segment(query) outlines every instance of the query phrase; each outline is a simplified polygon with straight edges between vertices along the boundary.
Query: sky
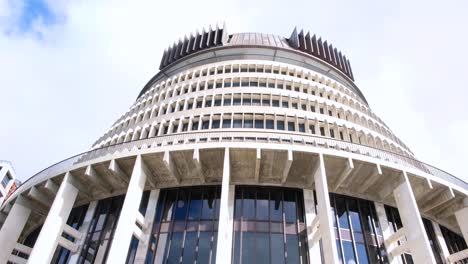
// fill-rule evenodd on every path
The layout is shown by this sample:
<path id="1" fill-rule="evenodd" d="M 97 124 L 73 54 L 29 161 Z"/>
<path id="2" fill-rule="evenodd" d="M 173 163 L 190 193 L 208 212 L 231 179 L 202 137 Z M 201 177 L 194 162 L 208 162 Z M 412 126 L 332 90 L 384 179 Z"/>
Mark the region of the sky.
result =
<path id="1" fill-rule="evenodd" d="M 182 1 L 107 1 L 0 0 L 0 159 L 12 161 L 19 179 L 24 180 L 54 163 L 89 149 L 94 141 L 107 131 L 114 121 L 127 110 L 148 80 L 157 73 L 163 50 L 186 34 L 213 25 L 226 23 L 228 32 L 263 32 L 289 37 L 294 27 L 303 28 L 323 37 L 347 55 L 351 62 L 356 82 L 366 97 L 372 109 L 415 154 L 418 159 L 443 169 L 467 181 L 468 173 L 465 166 L 468 161 L 468 92 L 466 78 L 468 74 L 468 55 L 465 50 L 468 45 L 468 1 L 332 1 L 276 1 L 272 0 L 248 1 L 219 1 L 214 0 Z"/>

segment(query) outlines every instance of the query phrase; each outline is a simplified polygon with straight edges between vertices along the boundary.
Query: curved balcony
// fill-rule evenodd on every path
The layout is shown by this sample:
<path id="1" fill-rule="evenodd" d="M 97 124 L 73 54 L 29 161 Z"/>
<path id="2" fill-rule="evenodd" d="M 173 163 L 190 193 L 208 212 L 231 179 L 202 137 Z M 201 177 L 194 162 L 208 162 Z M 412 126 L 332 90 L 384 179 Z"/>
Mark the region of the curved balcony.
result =
<path id="1" fill-rule="evenodd" d="M 154 149 L 156 152 L 166 146 L 184 145 L 190 148 L 190 146 L 201 148 L 201 144 L 208 143 L 215 143 L 219 147 L 220 143 L 235 143 L 239 142 L 257 144 L 265 143 L 265 148 L 270 149 L 274 149 L 274 145 L 305 146 L 335 150 L 339 152 L 362 155 L 379 160 L 392 163 L 419 171 L 423 174 L 429 174 L 445 182 L 452 184 L 462 190 L 468 190 L 468 183 L 441 169 L 415 159 L 395 153 L 371 147 L 339 140 L 317 136 L 286 132 L 276 132 L 249 130 L 229 130 L 227 131 L 207 131 L 191 132 L 160 136 L 127 142 L 91 150 L 71 157 L 54 164 L 37 173 L 24 182 L 17 190 L 15 194 L 9 198 L 9 202 L 18 194 L 39 183 L 47 179 L 86 165 L 94 159 L 127 151 L 129 155 L 133 155 L 132 150 L 147 150 Z"/>

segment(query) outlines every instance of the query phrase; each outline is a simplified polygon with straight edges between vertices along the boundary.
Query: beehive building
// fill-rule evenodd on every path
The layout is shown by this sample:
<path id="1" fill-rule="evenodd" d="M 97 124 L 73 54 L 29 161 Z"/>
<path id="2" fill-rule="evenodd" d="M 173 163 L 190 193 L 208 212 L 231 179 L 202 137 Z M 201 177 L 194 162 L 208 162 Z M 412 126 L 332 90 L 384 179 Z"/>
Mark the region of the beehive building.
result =
<path id="1" fill-rule="evenodd" d="M 133 104 L 88 151 L 54 164 L 33 176 L 23 183 L 1 208 L 0 263 L 237 263 L 467 263 L 468 215 L 468 184 L 455 176 L 418 160 L 410 150 L 370 108 L 361 90 L 356 86 L 350 60 L 330 43 L 302 30 L 295 30 L 287 37 L 258 33 L 228 33 L 226 27 L 216 27 L 186 36 L 164 51 L 158 72 L 141 91 Z"/>

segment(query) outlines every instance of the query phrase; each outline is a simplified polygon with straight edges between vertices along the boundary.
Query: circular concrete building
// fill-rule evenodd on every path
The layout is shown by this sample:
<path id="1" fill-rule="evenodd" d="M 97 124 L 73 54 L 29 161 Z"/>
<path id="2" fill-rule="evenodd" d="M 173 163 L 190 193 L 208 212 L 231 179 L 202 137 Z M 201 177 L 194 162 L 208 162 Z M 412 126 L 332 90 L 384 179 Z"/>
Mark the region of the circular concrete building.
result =
<path id="1" fill-rule="evenodd" d="M 314 35 L 295 29 L 289 37 L 258 33 L 228 34 L 226 28 L 215 27 L 185 37 L 165 50 L 158 72 L 141 91 L 134 103 L 88 151 L 52 165 L 28 179 L 2 205 L 0 219 L 0 263 L 244 263 L 467 263 L 468 215 L 468 184 L 451 174 L 417 160 L 411 151 L 370 108 L 362 92 L 356 85 L 349 60 L 331 44 Z"/>

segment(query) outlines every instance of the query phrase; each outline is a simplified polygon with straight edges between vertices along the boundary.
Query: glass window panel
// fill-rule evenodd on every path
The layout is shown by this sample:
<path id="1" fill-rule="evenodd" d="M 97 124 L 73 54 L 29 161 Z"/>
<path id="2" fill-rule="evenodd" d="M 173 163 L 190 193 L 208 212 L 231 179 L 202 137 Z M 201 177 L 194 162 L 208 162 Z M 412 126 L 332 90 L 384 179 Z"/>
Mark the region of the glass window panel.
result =
<path id="1" fill-rule="evenodd" d="M 210 128 L 215 129 L 216 129 L 220 127 L 220 120 L 213 120 L 212 123 L 212 127 Z"/>
<path id="2" fill-rule="evenodd" d="M 274 120 L 266 120 L 266 128 L 269 129 L 274 129 Z"/>
<path id="3" fill-rule="evenodd" d="M 354 253 L 353 246 L 351 241 L 342 241 L 343 245 L 343 251 L 345 260 L 345 264 L 353 264 L 357 263 L 355 258 Z"/>
<path id="4" fill-rule="evenodd" d="M 234 119 L 233 124 L 233 128 L 242 128 L 242 119 Z"/>
<path id="5" fill-rule="evenodd" d="M 194 262 L 195 252 L 197 241 L 197 233 L 195 232 L 187 232 L 185 237 L 183 253 L 182 263 L 190 264 Z"/>
<path id="6" fill-rule="evenodd" d="M 248 119 L 244 120 L 244 128 L 253 128 L 253 120 L 251 119 Z"/>
<path id="7" fill-rule="evenodd" d="M 179 192 L 178 197 L 177 204 L 176 202 L 175 218 L 176 222 L 178 220 L 185 220 L 186 215 L 188 210 L 188 192 L 182 189 Z"/>
<path id="8" fill-rule="evenodd" d="M 244 190 L 243 203 L 243 215 L 244 219 L 255 219 L 255 194 L 253 190 L 251 189 L 246 189 Z"/>
<path id="9" fill-rule="evenodd" d="M 340 240 L 336 239 L 336 244 L 338 256 L 338 262 L 341 263 L 342 263 L 342 259 L 343 261 L 342 256 L 341 245 Z"/>
<path id="10" fill-rule="evenodd" d="M 286 240 L 287 246 L 286 244 L 287 250 L 287 260 L 288 264 L 291 263 L 300 263 L 299 254 L 299 245 L 298 236 L 296 235 L 288 235 L 286 236 Z"/>
<path id="11" fill-rule="evenodd" d="M 233 257 L 233 263 L 235 264 L 239 264 L 240 262 L 240 236 L 241 232 L 237 231 L 234 234 L 234 240 Z"/>
<path id="12" fill-rule="evenodd" d="M 257 233 L 256 236 L 256 243 L 255 243 L 257 247 L 256 250 L 257 254 L 256 255 L 256 263 L 262 264 L 261 263 L 267 264 L 270 263 L 270 258 L 269 260 L 270 255 L 269 234 L 267 233 Z"/>
<path id="13" fill-rule="evenodd" d="M 215 209 L 215 194 L 214 190 L 210 188 L 204 193 L 203 201 L 202 214 L 202 219 L 212 219 Z"/>
<path id="14" fill-rule="evenodd" d="M 242 263 L 255 263 L 256 248 L 255 247 L 255 233 L 251 232 L 243 232 L 242 243 Z"/>
<path id="15" fill-rule="evenodd" d="M 238 189 L 235 193 L 235 203 L 234 218 L 236 219 L 240 219 L 242 214 L 242 190 Z"/>
<path id="16" fill-rule="evenodd" d="M 222 127 L 225 128 L 230 128 L 231 126 L 231 119 L 223 119 L 223 123 Z"/>
<path id="17" fill-rule="evenodd" d="M 264 124 L 263 120 L 255 120 L 255 128 L 262 129 L 264 128 Z"/>
<path id="18" fill-rule="evenodd" d="M 286 222 L 295 222 L 297 218 L 296 215 L 297 211 L 296 208 L 296 201 L 295 192 L 293 192 L 288 190 L 284 192 L 284 211 Z"/>
<path id="19" fill-rule="evenodd" d="M 268 210 L 269 208 L 269 193 L 265 191 L 259 191 L 257 194 L 257 202 L 256 206 L 257 206 L 256 212 L 257 210 L 257 215 L 256 219 L 261 220 L 268 220 L 269 216 Z"/>
<path id="20" fill-rule="evenodd" d="M 211 233 L 209 232 L 200 232 L 199 242 L 198 246 L 198 250 L 197 263 L 209 263 L 210 258 L 211 246 Z"/>
<path id="21" fill-rule="evenodd" d="M 359 264 L 367 264 L 369 263 L 366 251 L 365 245 L 361 243 L 356 243 L 356 249 L 358 257 Z"/>
<path id="22" fill-rule="evenodd" d="M 182 249 L 183 233 L 181 232 L 174 232 L 171 238 L 170 249 L 167 261 L 169 262 L 167 263 L 179 263 L 179 261 Z"/>
<path id="23" fill-rule="evenodd" d="M 353 231 L 357 231 L 360 232 L 362 231 L 358 208 L 356 200 L 352 199 L 348 199 L 348 207 L 350 216 L 351 224 Z"/>
<path id="24" fill-rule="evenodd" d="M 284 121 L 280 120 L 278 120 L 277 123 L 277 130 L 284 130 L 285 129 L 284 126 Z"/>
<path id="25" fill-rule="evenodd" d="M 283 210 L 282 201 L 282 193 L 279 191 L 272 190 L 270 194 L 271 196 L 269 203 L 270 203 L 270 220 L 273 221 L 282 221 Z"/>
<path id="26" fill-rule="evenodd" d="M 294 122 L 288 122 L 288 131 L 295 131 L 295 127 Z"/>
<path id="27" fill-rule="evenodd" d="M 346 209 L 346 206 L 344 198 L 340 196 L 339 196 L 337 197 L 336 198 L 336 202 L 337 212 L 339 223 L 340 228 L 342 228 L 349 229 L 348 216 Z"/>
<path id="28" fill-rule="evenodd" d="M 189 220 L 195 220 L 200 218 L 201 214 L 202 204 L 203 204 L 202 199 L 202 195 L 201 190 L 195 190 L 197 191 L 192 191 L 191 196 L 189 208 L 188 217 Z"/>

